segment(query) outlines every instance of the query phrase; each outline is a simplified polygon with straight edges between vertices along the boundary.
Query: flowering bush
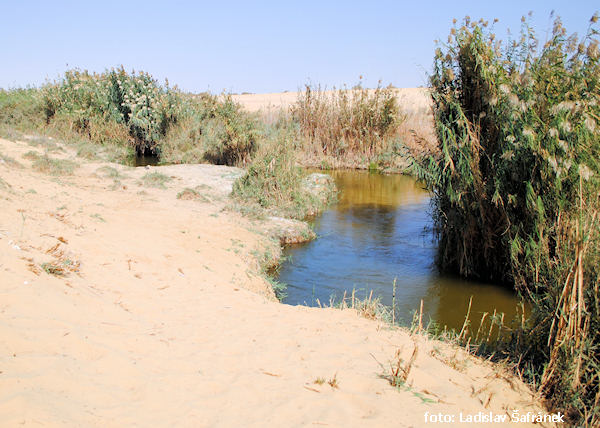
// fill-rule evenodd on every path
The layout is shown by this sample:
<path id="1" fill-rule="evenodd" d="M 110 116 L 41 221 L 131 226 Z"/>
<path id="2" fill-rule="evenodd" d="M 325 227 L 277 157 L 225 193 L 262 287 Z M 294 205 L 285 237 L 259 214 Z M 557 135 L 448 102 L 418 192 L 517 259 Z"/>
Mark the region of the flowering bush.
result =
<path id="1" fill-rule="evenodd" d="M 56 116 L 66 116 L 70 119 L 75 130 L 89 134 L 91 123 L 99 121 L 114 122 L 124 125 L 128 130 L 138 153 L 156 153 L 159 149 L 158 142 L 166 133 L 169 127 L 177 121 L 183 107 L 178 90 L 169 88 L 168 83 L 163 87 L 147 73 L 142 72 L 129 74 L 122 67 L 99 74 L 75 70 L 67 71 L 62 80 L 45 86 L 43 90 L 46 120 L 50 121 Z"/>

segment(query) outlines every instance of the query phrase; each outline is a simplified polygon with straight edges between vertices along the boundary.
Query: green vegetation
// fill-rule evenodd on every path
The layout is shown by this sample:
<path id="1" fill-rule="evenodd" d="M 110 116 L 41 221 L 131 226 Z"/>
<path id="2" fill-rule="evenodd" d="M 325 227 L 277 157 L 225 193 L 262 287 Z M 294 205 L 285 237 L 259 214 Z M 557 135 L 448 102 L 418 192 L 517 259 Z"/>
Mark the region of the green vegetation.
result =
<path id="1" fill-rule="evenodd" d="M 33 161 L 32 165 L 35 170 L 51 175 L 59 176 L 62 175 L 71 175 L 79 165 L 75 161 L 64 159 L 59 159 L 51 158 L 46 154 L 41 155 L 33 151 L 29 151 L 22 156 Z"/>
<path id="2" fill-rule="evenodd" d="M 54 122 L 59 126 L 67 126 L 88 137 L 97 144 L 122 145 L 132 144 L 138 153 L 155 152 L 160 138 L 176 120 L 179 104 L 175 100 L 176 92 L 167 86 L 162 87 L 148 74 L 143 72 L 130 74 L 119 68 L 100 74 L 92 74 L 75 70 L 66 72 L 64 78 L 41 89 L 46 123 Z"/>
<path id="3" fill-rule="evenodd" d="M 203 188 L 202 186 L 197 186 L 194 189 L 190 188 L 185 188 L 176 195 L 177 199 L 188 200 L 197 200 L 203 202 L 211 202 L 211 200 L 200 192 Z"/>
<path id="4" fill-rule="evenodd" d="M 171 177 L 156 171 L 154 172 L 150 172 L 145 174 L 141 179 L 144 186 L 150 187 L 161 188 L 165 188 L 167 182 L 171 181 Z"/>
<path id="5" fill-rule="evenodd" d="M 127 162 L 135 153 L 161 156 L 162 161 L 174 163 L 208 162 L 229 165 L 245 165 L 257 147 L 259 125 L 255 118 L 242 110 L 229 96 L 218 97 L 207 94 L 193 95 L 185 94 L 165 83 L 161 86 L 148 72 L 128 73 L 121 67 L 100 73 L 75 70 L 67 71 L 61 79 L 38 88 L 0 90 L 0 134 L 12 139 L 23 138 L 22 131 L 52 135 L 76 146 L 79 155 L 91 159 L 102 157 L 110 161 Z M 49 140 L 38 139 L 40 143 L 48 144 Z"/>
<path id="6" fill-rule="evenodd" d="M 310 191 L 302 182 L 306 174 L 297 164 L 294 146 L 294 135 L 289 128 L 283 126 L 278 128 L 273 128 L 271 133 L 266 137 L 244 175 L 234 183 L 233 190 L 234 197 L 241 201 L 256 205 L 262 208 L 273 211 L 283 216 L 295 218 L 303 218 L 307 215 L 319 211 L 326 202 Z"/>
<path id="7" fill-rule="evenodd" d="M 115 179 L 121 179 L 128 178 L 127 174 L 122 174 L 119 170 L 113 167 L 109 166 L 104 166 L 99 168 L 98 168 L 96 172 L 103 174 L 105 177 Z"/>
<path id="8" fill-rule="evenodd" d="M 239 105 L 228 95 L 220 98 L 207 94 L 202 94 L 197 96 L 181 98 L 187 105 L 186 113 L 178 124 L 172 128 L 164 140 L 161 151 L 161 158 L 164 162 L 177 163 L 193 163 L 208 162 L 221 165 L 240 166 L 246 165 L 257 148 L 259 136 L 259 125 L 255 117 L 243 111 Z"/>
<path id="9" fill-rule="evenodd" d="M 19 168 L 23 168 L 23 165 L 21 164 L 13 158 L 4 154 L 0 153 L 0 164 L 4 164 L 13 167 Z"/>
<path id="10" fill-rule="evenodd" d="M 306 84 L 304 92 L 300 94 L 297 102 L 292 108 L 292 117 L 299 125 L 301 135 L 311 144 L 315 144 L 322 153 L 338 156 L 342 156 L 354 152 L 364 154 L 369 157 L 381 153 L 385 146 L 387 141 L 397 136 L 398 126 L 402 119 L 394 92 L 392 87 L 383 88 L 379 87 L 373 91 L 363 88 L 360 83 L 352 89 L 345 88 L 328 92 Z"/>
<path id="11" fill-rule="evenodd" d="M 26 88 L 24 89 L 0 90 L 0 126 L 3 135 L 10 139 L 20 135 L 20 131 L 40 129 L 44 124 L 44 114 L 42 98 L 40 91 L 34 88 Z"/>
<path id="12" fill-rule="evenodd" d="M 205 93 L 196 95 L 184 93 L 166 83 L 162 85 L 147 72 L 127 72 L 121 67 L 98 73 L 75 70 L 68 70 L 62 78 L 38 88 L 0 90 L 0 134 L 10 139 L 28 138 L 31 145 L 42 145 L 50 150 L 56 145 L 51 139 L 44 137 L 32 139 L 22 136 L 24 132 L 52 136 L 74 145 L 80 157 L 130 163 L 135 155 L 157 155 L 162 163 L 210 163 L 234 166 L 248 166 L 264 143 L 269 144 L 270 135 L 282 126 L 293 132 L 294 152 L 305 154 L 298 158 L 308 165 L 341 165 L 365 168 L 371 163 L 378 169 L 392 166 L 404 148 L 401 127 L 403 120 L 393 88 L 363 89 L 360 84 L 351 89 L 326 91 L 308 85 L 288 114 L 283 111 L 276 121 L 245 112 L 229 95 L 215 96 Z"/>
<path id="13" fill-rule="evenodd" d="M 520 372 L 538 387 L 554 407 L 565 410 L 573 423 L 589 426 L 600 425 L 600 297 L 599 293 L 600 261 L 599 211 L 600 177 L 600 70 L 596 15 L 592 18 L 588 34 L 581 41 L 575 36 L 569 37 L 557 18 L 550 40 L 540 48 L 532 30 L 524 18 L 521 39 L 506 46 L 497 41 L 485 22 L 471 22 L 467 17 L 462 26 L 453 28 L 448 43 L 436 51 L 434 70 L 431 80 L 439 154 L 415 164 L 415 171 L 433 191 L 434 219 L 439 238 L 439 264 L 442 269 L 463 275 L 511 284 L 533 307 L 532 316 L 495 345 L 496 358 L 512 357 Z"/>

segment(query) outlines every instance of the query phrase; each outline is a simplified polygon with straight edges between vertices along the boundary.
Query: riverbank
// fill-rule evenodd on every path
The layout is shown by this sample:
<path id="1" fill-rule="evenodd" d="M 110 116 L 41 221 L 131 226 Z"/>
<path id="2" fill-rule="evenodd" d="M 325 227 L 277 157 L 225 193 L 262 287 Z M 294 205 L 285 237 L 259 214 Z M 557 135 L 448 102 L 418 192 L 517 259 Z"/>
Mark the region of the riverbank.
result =
<path id="1" fill-rule="evenodd" d="M 407 155 L 418 157 L 438 150 L 433 121 L 430 92 L 428 88 L 393 88 L 390 93 L 395 97 L 400 119 L 396 133 L 402 145 L 378 149 L 377 153 L 368 154 L 363 151 L 344 151 L 343 155 L 324 152 L 317 142 L 303 141 L 297 151 L 298 161 L 303 167 L 325 169 L 376 169 L 394 173 L 405 172 L 409 165 Z M 287 120 L 292 110 L 298 107 L 305 96 L 306 92 L 283 92 L 285 93 L 243 94 L 232 95 L 232 99 L 246 111 L 258 115 L 264 123 L 275 123 L 279 120 Z M 314 88 L 313 96 L 321 99 L 324 103 L 319 107 L 321 116 L 341 108 L 347 100 L 342 100 L 336 91 Z M 361 93 L 348 92 L 348 100 L 362 96 L 374 96 L 375 90 L 371 89 Z"/>
<path id="2" fill-rule="evenodd" d="M 43 424 L 49 426 L 273 426 L 425 426 L 426 415 L 488 415 L 507 415 L 507 426 L 533 426 L 533 423 L 510 424 L 511 412 L 544 412 L 539 402 L 524 384 L 501 368 L 471 356 L 458 348 L 360 317 L 352 310 L 319 309 L 278 304 L 259 263 L 280 247 L 265 231 L 269 223 L 252 220 L 228 208 L 232 183 L 243 171 L 237 168 L 205 165 L 182 165 L 140 168 L 84 160 L 58 141 L 50 153 L 25 142 L 0 141 L 0 271 L 0 336 L 3 340 L 0 362 L 0 426 Z"/>

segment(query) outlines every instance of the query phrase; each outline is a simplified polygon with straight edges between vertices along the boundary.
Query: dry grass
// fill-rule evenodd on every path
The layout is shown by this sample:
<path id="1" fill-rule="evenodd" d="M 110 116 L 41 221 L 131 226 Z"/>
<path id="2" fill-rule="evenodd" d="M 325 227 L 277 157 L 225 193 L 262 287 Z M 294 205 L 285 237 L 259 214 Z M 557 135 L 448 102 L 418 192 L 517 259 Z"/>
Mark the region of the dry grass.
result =
<path id="1" fill-rule="evenodd" d="M 398 107 L 397 100 L 391 87 L 385 88 L 379 87 L 373 91 L 362 88 L 360 84 L 352 89 L 342 89 L 328 92 L 320 88 L 307 85 L 304 92 L 299 93 L 297 102 L 291 109 L 292 118 L 300 125 L 300 131 L 308 146 L 320 154 L 338 156 L 342 156 L 352 153 L 359 153 L 371 157 L 382 152 L 389 140 L 397 136 L 398 126 L 403 120 Z"/>
<path id="2" fill-rule="evenodd" d="M 198 191 L 203 188 L 201 186 L 197 186 L 195 189 L 190 188 L 186 188 L 181 191 L 176 195 L 177 199 L 186 200 L 195 200 L 203 202 L 212 202 L 209 198 Z"/>
<path id="3" fill-rule="evenodd" d="M 23 155 L 23 158 L 31 160 L 33 169 L 47 174 L 56 176 L 67 175 L 71 175 L 79 165 L 75 161 L 64 159 L 51 158 L 46 154 L 40 155 L 38 152 L 30 151 Z"/>
<path id="4" fill-rule="evenodd" d="M 166 175 L 156 171 L 147 173 L 141 178 L 141 182 L 144 186 L 165 189 L 167 183 L 173 179 Z"/>

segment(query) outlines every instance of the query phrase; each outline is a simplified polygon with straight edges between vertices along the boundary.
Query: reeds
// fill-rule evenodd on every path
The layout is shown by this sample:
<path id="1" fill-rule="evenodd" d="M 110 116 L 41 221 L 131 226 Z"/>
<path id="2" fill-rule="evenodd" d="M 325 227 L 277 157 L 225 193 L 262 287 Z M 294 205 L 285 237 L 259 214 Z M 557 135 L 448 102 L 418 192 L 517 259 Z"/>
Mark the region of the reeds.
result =
<path id="1" fill-rule="evenodd" d="M 433 191 L 434 219 L 439 238 L 438 264 L 444 270 L 512 285 L 532 305 L 532 316 L 522 327 L 513 331 L 511 341 L 499 349 L 517 362 L 519 370 L 538 386 L 554 406 L 566 410 L 573 421 L 583 425 L 596 426 L 600 423 L 600 367 L 598 356 L 600 333 L 598 284 L 600 272 L 600 242 L 597 225 L 600 206 L 600 68 L 595 14 L 585 38 L 569 37 L 557 18 L 551 39 L 542 48 L 524 18 L 521 38 L 508 46 L 496 41 L 486 22 L 465 20 L 462 26 L 453 29 L 447 43 L 437 50 L 431 83 L 436 127 L 440 154 L 414 164 L 414 170 Z"/>
<path id="2" fill-rule="evenodd" d="M 305 140 L 305 144 L 324 155 L 342 156 L 351 153 L 358 153 L 371 157 L 382 152 L 389 140 L 397 137 L 398 127 L 403 119 L 392 87 L 378 87 L 373 90 L 365 89 L 360 84 L 350 89 L 346 88 L 328 91 L 324 90 L 319 86 L 306 85 L 304 91 L 299 93 L 297 102 L 291 109 L 293 119 L 299 123 L 301 135 Z"/>

